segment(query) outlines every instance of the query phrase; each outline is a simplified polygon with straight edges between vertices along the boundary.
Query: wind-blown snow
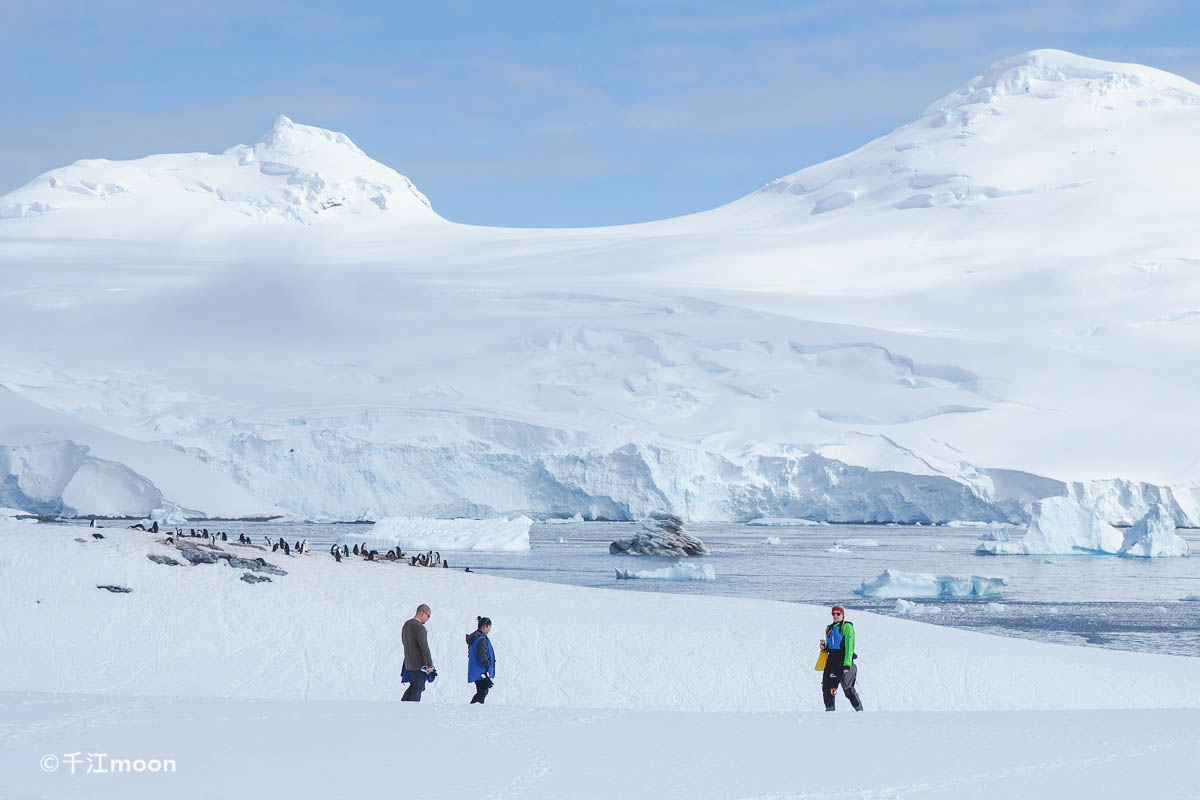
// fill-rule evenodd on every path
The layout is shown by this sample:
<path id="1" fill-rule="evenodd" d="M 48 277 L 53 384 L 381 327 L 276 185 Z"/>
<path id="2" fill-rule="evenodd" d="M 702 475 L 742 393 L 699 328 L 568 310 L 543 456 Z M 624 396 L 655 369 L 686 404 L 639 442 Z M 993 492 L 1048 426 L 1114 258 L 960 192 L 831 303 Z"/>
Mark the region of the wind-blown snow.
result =
<path id="1" fill-rule="evenodd" d="M 871 581 L 864 581 L 856 593 L 865 597 L 889 598 L 936 597 L 982 597 L 999 595 L 1007 582 L 1007 578 L 977 576 L 963 577 L 903 572 L 887 569 Z"/>
<path id="2" fill-rule="evenodd" d="M 0 447 L 76 444 L 144 479 L 101 494 L 140 515 L 156 490 L 166 504 L 209 514 L 287 513 L 315 520 L 505 515 L 634 519 L 663 510 L 697 521 L 781 517 L 870 522 L 1025 521 L 1029 503 L 1069 494 L 1113 524 L 1132 524 L 1160 502 L 1178 525 L 1200 524 L 1200 471 L 1189 431 L 1200 394 L 1195 326 L 1200 294 L 1194 275 L 1200 245 L 1190 187 L 1200 184 L 1200 86 L 1157 70 L 1042 49 L 999 62 L 894 131 L 840 158 L 796 172 L 722 208 L 678 219 L 601 229 L 513 230 L 456 225 L 440 219 L 405 177 L 365 156 L 345 135 L 281 119 L 261 141 L 215 154 L 162 155 L 122 163 L 94 158 L 52 171 L 0 199 L 0 383 L 35 408 L 0 420 Z M 29 504 L 99 514 L 55 496 L 23 494 Z M 40 412 L 59 415 L 49 432 L 34 421 Z M 74 500 L 108 502 L 81 487 Z"/>
<path id="3" fill-rule="evenodd" d="M 398 546 L 404 550 L 419 551 L 526 551 L 530 550 L 529 531 L 532 521 L 529 517 L 519 516 L 512 519 L 439 519 L 404 517 L 387 518 L 377 521 L 366 535 L 345 534 L 338 541 L 345 544 L 366 544 L 369 549 L 387 550 Z"/>

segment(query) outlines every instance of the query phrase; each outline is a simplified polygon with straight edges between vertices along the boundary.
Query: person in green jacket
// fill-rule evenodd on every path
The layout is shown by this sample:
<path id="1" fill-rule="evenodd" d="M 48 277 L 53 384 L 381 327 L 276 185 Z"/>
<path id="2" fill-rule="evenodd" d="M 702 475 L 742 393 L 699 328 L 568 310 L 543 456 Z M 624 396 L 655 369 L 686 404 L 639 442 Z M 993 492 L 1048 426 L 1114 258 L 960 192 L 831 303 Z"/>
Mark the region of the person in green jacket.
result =
<path id="1" fill-rule="evenodd" d="M 855 647 L 855 634 L 853 624 L 844 618 L 846 609 L 840 605 L 834 605 L 832 609 L 833 622 L 826 627 L 822 648 L 827 655 L 822 681 L 822 694 L 826 711 L 834 711 L 836 694 L 839 684 L 843 689 L 846 697 L 856 711 L 862 711 L 863 707 L 857 692 L 854 688 L 857 674 Z"/>

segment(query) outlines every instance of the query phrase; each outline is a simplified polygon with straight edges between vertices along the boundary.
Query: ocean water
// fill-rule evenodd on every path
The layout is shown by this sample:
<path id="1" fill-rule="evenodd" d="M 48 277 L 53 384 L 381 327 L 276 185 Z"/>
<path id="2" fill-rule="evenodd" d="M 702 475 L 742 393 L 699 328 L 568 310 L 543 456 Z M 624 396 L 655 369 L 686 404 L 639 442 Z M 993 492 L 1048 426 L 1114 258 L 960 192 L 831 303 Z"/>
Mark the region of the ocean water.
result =
<path id="1" fill-rule="evenodd" d="M 982 530 L 973 528 L 867 525 L 825 525 L 806 527 L 763 527 L 734 524 L 687 524 L 687 529 L 706 543 L 711 555 L 688 560 L 714 567 L 716 581 L 616 580 L 615 569 L 651 570 L 675 564 L 675 559 L 609 555 L 609 542 L 632 535 L 634 523 L 587 523 L 556 525 L 536 523 L 532 528 L 529 553 L 441 553 L 455 569 L 467 566 L 479 573 L 531 580 L 630 591 L 725 595 L 824 605 L 846 604 L 851 619 L 856 608 L 926 622 L 1046 641 L 1200 657 L 1200 602 L 1181 601 L 1187 595 L 1200 595 L 1200 530 L 1181 531 L 1198 557 L 1167 559 L 1128 559 L 1109 556 L 979 556 L 974 554 Z M 1007 585 L 998 597 L 914 599 L 917 614 L 902 614 L 895 600 L 860 598 L 854 590 L 886 569 L 939 575 L 1005 577 Z M 273 525 L 269 523 L 219 523 L 208 527 L 261 540 L 263 536 L 308 539 L 313 557 L 325 557 L 330 544 L 342 535 L 369 532 L 370 525 Z M 780 538 L 778 546 L 765 543 L 771 535 Z M 830 551 L 840 541 L 843 550 Z"/>

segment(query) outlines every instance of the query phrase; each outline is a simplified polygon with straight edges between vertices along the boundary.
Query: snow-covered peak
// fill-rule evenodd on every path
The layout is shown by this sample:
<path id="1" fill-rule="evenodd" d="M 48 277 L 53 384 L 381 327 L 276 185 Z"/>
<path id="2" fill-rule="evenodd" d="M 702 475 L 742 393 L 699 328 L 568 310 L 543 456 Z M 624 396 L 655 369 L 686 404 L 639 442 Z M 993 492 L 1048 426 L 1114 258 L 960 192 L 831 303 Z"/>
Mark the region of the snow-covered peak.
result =
<path id="1" fill-rule="evenodd" d="M 779 179 L 726 208 L 777 222 L 780 215 L 805 225 L 810 215 L 820 216 L 820 227 L 838 226 L 840 238 L 858 238 L 859 232 L 847 233 L 836 220 L 872 212 L 871 226 L 911 226 L 915 209 L 939 208 L 992 210 L 998 200 L 1008 213 L 1037 220 L 1056 214 L 1092 213 L 1103 205 L 1120 214 L 1161 216 L 1161 211 L 1190 205 L 1166 199 L 1171 186 L 1187 187 L 1200 181 L 1200 164 L 1193 144 L 1200 136 L 1200 86 L 1178 76 L 1146 66 L 1102 61 L 1057 50 L 1036 50 L 1002 60 L 931 105 L 918 118 L 844 156 L 799 171 Z M 1165 183 L 1153 164 L 1170 165 L 1173 181 Z"/>
<path id="2" fill-rule="evenodd" d="M 439 222 L 428 200 L 407 177 L 370 158 L 344 134 L 298 123 L 280 114 L 269 132 L 253 145 L 236 145 L 219 154 L 193 153 L 151 156 L 128 161 L 87 159 L 47 173 L 0 199 L 0 218 L 54 217 L 68 225 L 124 233 L 134 238 L 152 234 L 157 226 L 185 227 L 242 226 L 253 219 L 280 219 L 307 225 L 348 218 L 380 218 L 401 222 Z"/>
<path id="3" fill-rule="evenodd" d="M 1016 95 L 1029 95 L 1041 99 L 1079 95 L 1111 103 L 1115 97 L 1121 96 L 1136 105 L 1147 105 L 1159 102 L 1175 102 L 1187 105 L 1200 104 L 1200 86 L 1174 74 L 1143 65 L 1104 61 L 1054 49 L 1038 49 L 1003 59 L 994 63 L 985 71 L 927 108 L 925 114 L 948 112 L 963 106 L 991 102 L 999 98 Z"/>
<path id="4" fill-rule="evenodd" d="M 344 148 L 357 156 L 365 158 L 365 153 L 354 144 L 345 134 L 316 127 L 295 123 L 287 116 L 279 114 L 271 130 L 259 140 L 254 149 L 261 155 L 267 153 L 291 156 L 299 156 L 332 148 Z"/>

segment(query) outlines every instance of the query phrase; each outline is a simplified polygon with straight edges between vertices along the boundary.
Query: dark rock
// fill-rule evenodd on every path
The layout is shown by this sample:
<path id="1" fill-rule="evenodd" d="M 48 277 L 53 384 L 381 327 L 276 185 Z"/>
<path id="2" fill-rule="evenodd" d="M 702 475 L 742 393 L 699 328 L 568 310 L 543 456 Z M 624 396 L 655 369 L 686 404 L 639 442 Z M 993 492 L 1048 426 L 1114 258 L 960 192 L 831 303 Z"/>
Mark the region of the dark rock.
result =
<path id="1" fill-rule="evenodd" d="M 241 580 L 249 584 L 252 584 L 264 582 L 271 582 L 271 578 L 267 576 L 247 572 L 241 576 Z"/>
<path id="2" fill-rule="evenodd" d="M 230 557 L 227 559 L 230 566 L 237 569 L 245 569 L 254 572 L 259 572 L 282 576 L 287 575 L 287 571 L 265 562 L 262 558 L 252 559 L 246 559 L 235 557 Z"/>
<path id="3" fill-rule="evenodd" d="M 216 563 L 221 560 L 221 554 L 214 552 L 195 548 L 181 547 L 179 549 L 181 556 L 194 565 L 202 563 Z"/>
<path id="4" fill-rule="evenodd" d="M 702 541 L 684 531 L 682 519 L 676 515 L 666 514 L 655 514 L 641 521 L 639 528 L 633 537 L 629 539 L 613 541 L 610 545 L 610 554 L 626 554 L 676 557 L 705 555 L 707 551 Z"/>
<path id="5" fill-rule="evenodd" d="M 147 558 L 153 562 L 159 564 L 173 566 L 180 566 L 181 563 L 168 556 L 157 554 L 148 554 Z"/>
<path id="6" fill-rule="evenodd" d="M 97 588 L 106 590 L 113 593 L 129 593 L 133 590 L 129 588 L 112 585 L 97 585 Z"/>

